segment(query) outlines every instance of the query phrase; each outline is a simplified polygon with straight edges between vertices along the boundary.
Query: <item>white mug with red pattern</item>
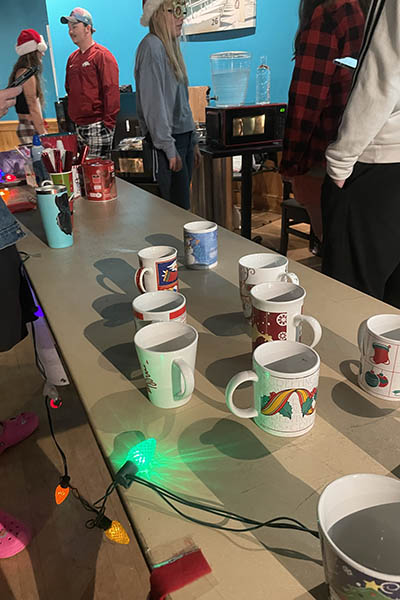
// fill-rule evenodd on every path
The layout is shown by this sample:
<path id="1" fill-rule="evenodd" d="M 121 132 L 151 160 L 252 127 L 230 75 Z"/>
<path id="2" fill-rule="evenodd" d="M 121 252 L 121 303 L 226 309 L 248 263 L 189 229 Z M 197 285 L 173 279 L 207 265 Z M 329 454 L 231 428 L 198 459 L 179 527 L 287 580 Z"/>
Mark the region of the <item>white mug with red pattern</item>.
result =
<path id="1" fill-rule="evenodd" d="M 138 256 L 140 267 L 136 272 L 135 277 L 135 282 L 136 286 L 141 293 L 167 290 L 178 291 L 178 280 L 177 251 L 175 248 L 167 246 L 152 246 L 143 249 L 138 252 Z"/>
<path id="2" fill-rule="evenodd" d="M 360 360 L 360 369 L 358 377 L 358 382 L 361 388 L 374 396 L 387 400 L 400 400 L 400 314 L 381 314 L 373 316 L 361 323 L 358 332 L 358 343 L 361 355 Z"/>
<path id="3" fill-rule="evenodd" d="M 148 292 L 138 296 L 132 302 L 136 331 L 152 322 L 173 321 L 186 323 L 186 299 L 184 295 L 180 293 L 171 291 L 159 291 L 155 292 Z"/>
<path id="4" fill-rule="evenodd" d="M 244 256 L 239 259 L 239 281 L 240 293 L 244 315 L 246 319 L 251 320 L 252 310 L 250 292 L 253 286 L 263 283 L 273 281 L 289 281 L 298 285 L 299 280 L 296 274 L 292 273 L 288 273 L 288 259 L 284 256 L 270 252 L 252 254 Z"/>
<path id="5" fill-rule="evenodd" d="M 301 342 L 302 325 L 305 321 L 309 324 L 313 331 L 314 336 L 310 347 L 314 347 L 321 340 L 322 330 L 320 324 L 314 317 L 307 316 L 302 314 L 303 306 L 306 295 L 306 291 L 300 286 L 289 282 L 275 281 L 254 286 L 250 291 L 252 306 L 252 334 L 253 350 L 263 343 L 276 340 Z"/>

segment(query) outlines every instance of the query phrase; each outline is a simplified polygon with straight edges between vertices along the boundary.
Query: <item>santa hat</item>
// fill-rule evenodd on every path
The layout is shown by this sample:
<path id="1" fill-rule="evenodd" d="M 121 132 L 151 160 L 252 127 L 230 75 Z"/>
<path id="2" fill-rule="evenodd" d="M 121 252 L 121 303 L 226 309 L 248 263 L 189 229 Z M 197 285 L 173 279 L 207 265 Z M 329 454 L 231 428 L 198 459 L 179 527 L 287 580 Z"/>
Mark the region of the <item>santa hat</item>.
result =
<path id="1" fill-rule="evenodd" d="M 36 51 L 45 52 L 47 49 L 47 45 L 42 35 L 41 35 L 36 31 L 32 29 L 27 29 L 21 31 L 20 35 L 18 36 L 17 43 L 15 47 L 17 54 L 20 56 Z"/>
<path id="2" fill-rule="evenodd" d="M 166 0 L 143 0 L 143 14 L 140 21 L 141 25 L 148 26 L 151 18 L 153 15 L 160 7 Z"/>

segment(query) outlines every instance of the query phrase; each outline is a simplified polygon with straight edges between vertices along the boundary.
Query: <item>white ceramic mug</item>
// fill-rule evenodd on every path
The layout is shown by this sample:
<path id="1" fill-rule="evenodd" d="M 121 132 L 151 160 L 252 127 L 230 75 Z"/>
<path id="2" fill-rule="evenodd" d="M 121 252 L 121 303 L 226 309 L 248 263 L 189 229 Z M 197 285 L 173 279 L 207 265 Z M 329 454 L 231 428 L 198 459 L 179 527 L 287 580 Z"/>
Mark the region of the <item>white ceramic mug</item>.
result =
<path id="1" fill-rule="evenodd" d="M 273 253 L 260 253 L 243 256 L 239 260 L 239 278 L 240 294 L 245 318 L 250 319 L 252 310 L 250 292 L 253 286 L 263 283 L 273 281 L 287 281 L 298 284 L 299 280 L 296 274 L 292 273 L 288 273 L 288 259 L 284 256 Z"/>
<path id="2" fill-rule="evenodd" d="M 136 286 L 141 293 L 166 290 L 178 291 L 178 280 L 177 251 L 175 248 L 167 246 L 153 246 L 140 250 L 138 253 L 140 268 L 136 271 L 135 278 L 135 282 Z"/>
<path id="3" fill-rule="evenodd" d="M 376 315 L 361 323 L 358 332 L 358 343 L 361 355 L 360 360 L 360 368 L 358 379 L 360 387 L 372 395 L 389 400 L 400 400 L 400 315 L 392 314 Z"/>
<path id="4" fill-rule="evenodd" d="M 152 322 L 167 321 L 171 321 L 186 322 L 186 299 L 184 295 L 178 292 L 168 291 L 159 291 L 155 292 L 148 292 L 138 296 L 134 299 L 132 303 L 135 323 L 137 332 L 142 327 Z"/>
<path id="5" fill-rule="evenodd" d="M 307 316 L 302 314 L 303 306 L 306 295 L 304 288 L 293 283 L 277 281 L 256 285 L 250 290 L 252 305 L 252 334 L 253 350 L 262 343 L 279 340 L 301 341 L 302 326 L 303 322 L 307 322 L 313 330 L 313 341 L 309 346 L 313 347 L 321 340 L 322 332 L 320 324 L 314 317 Z"/>
<path id="6" fill-rule="evenodd" d="M 347 547 L 345 552 L 341 543 L 332 539 L 332 529 L 339 521 L 360 511 L 393 503 L 400 504 L 400 483 L 396 478 L 373 474 L 355 474 L 342 477 L 329 484 L 321 494 L 318 505 L 318 520 L 326 580 L 328 584 L 331 600 L 340 600 L 344 598 L 375 598 L 400 600 L 400 580 L 399 569 L 394 576 L 389 570 L 382 572 L 361 564 L 357 555 L 362 556 L 357 547 L 358 543 L 375 550 L 377 556 L 380 552 L 379 548 L 368 542 L 368 538 L 371 528 L 367 524 L 357 533 L 353 530 L 343 537 Z M 380 530 L 380 542 L 384 544 L 386 537 L 377 521 L 375 513 L 375 518 L 371 516 L 371 526 Z M 368 518 L 364 518 L 366 524 Z M 353 555 L 351 558 L 349 549 Z"/>
<path id="7" fill-rule="evenodd" d="M 277 436 L 292 437 L 302 435 L 309 431 L 314 425 L 320 362 L 318 354 L 308 346 L 297 342 L 283 342 L 278 341 L 260 346 L 254 351 L 252 361 L 254 370 L 240 372 L 231 379 L 226 387 L 225 396 L 228 407 L 233 414 L 242 418 L 254 418 L 255 423 L 263 430 Z M 253 392 L 254 402 L 253 407 L 244 409 L 237 407 L 233 401 L 233 394 L 238 386 L 249 381 L 253 382 Z"/>
<path id="8" fill-rule="evenodd" d="M 135 334 L 134 341 L 143 375 L 145 379 L 148 396 L 152 404 L 160 408 L 176 408 L 185 404 L 189 401 L 194 390 L 194 375 L 198 336 L 197 331 L 190 325 L 174 321 L 153 323 L 142 328 Z"/>
<path id="9" fill-rule="evenodd" d="M 215 267 L 218 263 L 218 243 L 217 239 L 218 233 L 218 228 L 216 223 L 208 221 L 194 221 L 184 225 L 185 266 L 194 269 L 210 269 Z"/>

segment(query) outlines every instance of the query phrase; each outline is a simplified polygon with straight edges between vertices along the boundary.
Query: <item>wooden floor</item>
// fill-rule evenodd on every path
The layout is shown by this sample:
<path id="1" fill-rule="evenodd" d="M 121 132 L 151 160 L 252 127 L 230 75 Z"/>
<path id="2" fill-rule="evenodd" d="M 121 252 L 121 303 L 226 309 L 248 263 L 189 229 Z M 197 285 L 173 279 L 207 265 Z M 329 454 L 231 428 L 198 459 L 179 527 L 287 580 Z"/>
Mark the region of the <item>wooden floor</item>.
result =
<path id="1" fill-rule="evenodd" d="M 253 210 L 252 227 L 252 238 L 259 236 L 262 238 L 261 245 L 272 250 L 279 251 L 280 245 L 281 219 L 281 215 L 276 213 L 263 211 L 257 211 Z M 313 269 L 321 271 L 321 258 L 313 255 L 309 250 L 308 241 L 290 234 L 289 239 L 287 255 L 289 259 L 299 262 Z M 300 224 L 295 227 L 305 233 L 309 233 L 310 226 L 305 224 Z"/>
<path id="2" fill-rule="evenodd" d="M 40 417 L 40 428 L 28 439 L 0 455 L 0 507 L 31 526 L 34 533 L 32 541 L 26 550 L 14 558 L 0 560 L 0 600 L 7 600 L 133 600 L 146 600 L 148 591 L 148 570 L 116 491 L 109 499 L 106 514 L 122 523 L 131 538 L 131 543 L 125 547 L 109 541 L 99 529 L 88 530 L 84 523 L 91 515 L 71 496 L 60 507 L 54 503 L 54 490 L 58 483 L 61 464 L 59 455 L 50 436 L 42 393 L 43 382 L 34 364 L 31 338 L 27 338 L 9 352 L 0 354 L 0 420 L 24 410 L 35 411 Z M 63 406 L 52 413 L 59 443 L 67 455 L 72 482 L 87 499 L 94 501 L 102 496 L 111 479 L 78 398 L 71 385 L 62 388 Z"/>

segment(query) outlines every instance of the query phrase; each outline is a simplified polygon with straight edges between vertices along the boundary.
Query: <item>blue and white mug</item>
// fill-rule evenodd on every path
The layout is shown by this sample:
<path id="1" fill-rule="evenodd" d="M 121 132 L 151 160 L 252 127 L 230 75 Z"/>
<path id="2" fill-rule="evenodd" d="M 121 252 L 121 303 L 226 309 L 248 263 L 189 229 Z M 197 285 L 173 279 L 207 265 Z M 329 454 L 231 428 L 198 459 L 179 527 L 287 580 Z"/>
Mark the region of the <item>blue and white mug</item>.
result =
<path id="1" fill-rule="evenodd" d="M 49 247 L 54 248 L 65 248 L 73 245 L 72 221 L 68 195 L 66 186 L 62 185 L 45 185 L 36 189 L 37 200 L 42 221 Z"/>
<path id="2" fill-rule="evenodd" d="M 214 267 L 218 264 L 218 243 L 217 239 L 218 233 L 218 229 L 217 224 L 209 221 L 195 221 L 184 225 L 185 264 L 188 268 L 197 269 L 210 269 Z"/>

